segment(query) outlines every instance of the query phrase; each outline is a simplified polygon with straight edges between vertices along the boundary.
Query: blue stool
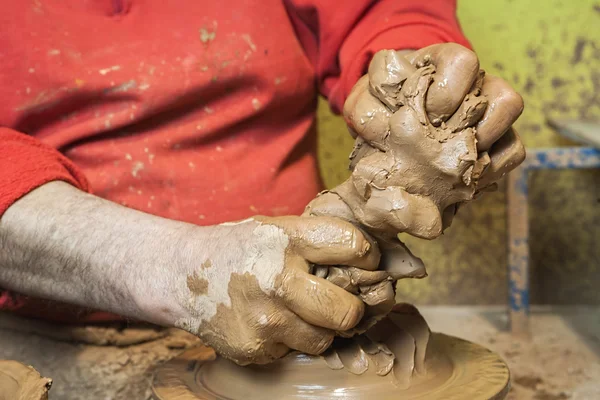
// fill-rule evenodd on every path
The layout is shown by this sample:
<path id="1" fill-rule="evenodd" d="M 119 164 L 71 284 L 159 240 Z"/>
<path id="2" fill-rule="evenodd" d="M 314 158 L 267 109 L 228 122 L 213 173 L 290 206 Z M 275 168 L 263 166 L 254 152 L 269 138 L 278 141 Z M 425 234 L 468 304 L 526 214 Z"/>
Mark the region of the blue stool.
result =
<path id="1" fill-rule="evenodd" d="M 518 168 L 510 173 L 508 177 L 507 199 L 508 249 L 508 268 L 509 284 L 508 293 L 510 330 L 515 334 L 529 336 L 529 272 L 529 231 L 528 208 L 528 179 L 530 171 L 542 169 L 569 169 L 600 168 L 600 150 L 593 147 L 564 147 L 562 148 L 553 148 L 528 150 L 527 158 Z M 600 137 L 600 127 L 597 131 Z"/>

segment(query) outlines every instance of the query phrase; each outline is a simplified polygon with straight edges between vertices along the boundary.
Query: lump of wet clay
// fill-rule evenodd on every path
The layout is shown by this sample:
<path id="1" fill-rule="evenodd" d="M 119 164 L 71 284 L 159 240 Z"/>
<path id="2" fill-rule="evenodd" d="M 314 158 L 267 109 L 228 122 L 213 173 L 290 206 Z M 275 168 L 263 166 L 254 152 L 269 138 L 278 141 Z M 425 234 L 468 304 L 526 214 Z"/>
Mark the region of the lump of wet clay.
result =
<path id="1" fill-rule="evenodd" d="M 339 186 L 322 193 L 307 205 L 304 216 L 335 216 L 353 222 L 371 237 L 373 246 L 379 246 L 383 257 L 378 271 L 361 271 L 356 268 L 337 266 L 319 266 L 314 268 L 314 273 L 359 296 L 365 303 L 365 316 L 355 328 L 345 332 L 336 332 L 339 337 L 323 358 L 332 369 L 346 368 L 350 373 L 359 375 L 370 369 L 383 377 L 391 372 L 399 386 L 407 386 L 413 373 L 424 373 L 424 361 L 430 329 L 415 308 L 404 304 L 401 311 L 392 312 L 395 306 L 395 286 L 398 279 L 427 277 L 423 262 L 412 254 L 398 238 L 399 232 L 426 239 L 435 239 L 449 226 L 458 206 L 473 199 L 478 191 L 478 180 L 490 163 L 490 156 L 485 152 L 477 152 L 476 125 L 484 114 L 489 102 L 481 91 L 484 74 L 482 70 L 456 112 L 444 120 L 437 116 L 432 122 L 426 106 L 427 92 L 435 77 L 436 69 L 427 56 L 414 66 L 396 51 L 384 50 L 375 54 L 366 75 L 357 82 L 344 105 L 344 117 L 353 136 L 357 137 L 350 159 L 351 177 Z"/>
<path id="2" fill-rule="evenodd" d="M 435 67 L 426 61 L 419 67 L 414 67 L 406 61 L 400 62 L 395 51 L 383 51 L 376 54 L 366 75 L 355 87 L 345 104 L 344 115 L 350 129 L 359 135 L 351 156 L 352 178 L 330 191 L 339 195 L 340 199 L 349 206 L 358 223 L 370 232 L 389 237 L 405 232 L 417 237 L 431 239 L 438 237 L 449 223 L 444 223 L 444 212 L 462 203 L 472 200 L 477 188 L 477 181 L 489 163 L 488 153 L 477 154 L 476 126 L 484 113 L 489 102 L 481 93 L 483 71 L 454 114 L 444 122 L 429 120 L 426 104 L 426 94 L 434 79 Z M 382 79 L 383 71 L 394 78 Z"/>
<path id="3" fill-rule="evenodd" d="M 0 400 L 48 400 L 48 392 L 52 384 L 52 379 L 42 377 L 33 367 L 25 365 L 13 360 L 0 360 Z"/>

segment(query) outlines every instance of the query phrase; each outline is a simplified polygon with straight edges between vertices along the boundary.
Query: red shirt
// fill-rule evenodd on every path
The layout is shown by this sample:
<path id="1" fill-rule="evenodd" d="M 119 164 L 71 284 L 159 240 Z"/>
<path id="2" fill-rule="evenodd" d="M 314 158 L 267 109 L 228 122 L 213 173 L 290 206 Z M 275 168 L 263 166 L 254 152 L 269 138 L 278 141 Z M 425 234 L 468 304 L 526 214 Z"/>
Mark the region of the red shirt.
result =
<path id="1" fill-rule="evenodd" d="M 339 111 L 352 86 L 365 71 L 373 52 L 385 48 L 418 48 L 438 42 L 456 42 L 467 45 L 455 17 L 455 0 L 320 1 L 314 0 L 213 1 L 115 0 L 35 0 L 4 2 L 0 20 L 0 217 L 13 202 L 37 187 L 52 180 L 62 180 L 107 199 L 154 215 L 204 225 L 245 218 L 254 214 L 273 215 L 298 214 L 321 188 L 316 162 L 314 119 L 318 92 L 327 97 L 333 109 Z M 39 304 L 3 291 L 0 307 L 33 311 Z"/>

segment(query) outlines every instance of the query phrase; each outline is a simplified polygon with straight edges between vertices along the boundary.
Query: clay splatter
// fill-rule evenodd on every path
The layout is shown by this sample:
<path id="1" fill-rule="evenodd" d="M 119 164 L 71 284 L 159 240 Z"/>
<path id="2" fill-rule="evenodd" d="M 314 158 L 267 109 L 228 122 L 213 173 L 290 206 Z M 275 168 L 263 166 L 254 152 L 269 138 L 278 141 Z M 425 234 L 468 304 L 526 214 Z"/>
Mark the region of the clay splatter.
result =
<path id="1" fill-rule="evenodd" d="M 136 161 L 134 164 L 131 171 L 132 176 L 137 178 L 138 176 L 139 171 L 143 170 L 145 166 L 143 162 Z"/>
<path id="2" fill-rule="evenodd" d="M 115 65 L 110 67 L 102 69 L 101 69 L 98 71 L 100 75 L 105 75 L 113 71 L 116 71 L 121 69 L 121 66 L 117 65 Z"/>
<path id="3" fill-rule="evenodd" d="M 248 45 L 253 52 L 256 52 L 257 48 L 253 41 L 252 40 L 251 36 L 248 34 L 244 34 L 240 36 L 242 37 L 242 38 Z"/>
<path id="4" fill-rule="evenodd" d="M 196 274 L 187 277 L 187 286 L 191 293 L 197 296 L 204 295 L 208 293 L 208 281 L 205 279 L 200 277 Z"/>
<path id="5" fill-rule="evenodd" d="M 211 31 L 205 28 L 200 28 L 199 33 L 200 31 L 200 41 L 206 45 L 207 45 L 211 42 L 216 38 L 216 26 L 215 29 Z"/>

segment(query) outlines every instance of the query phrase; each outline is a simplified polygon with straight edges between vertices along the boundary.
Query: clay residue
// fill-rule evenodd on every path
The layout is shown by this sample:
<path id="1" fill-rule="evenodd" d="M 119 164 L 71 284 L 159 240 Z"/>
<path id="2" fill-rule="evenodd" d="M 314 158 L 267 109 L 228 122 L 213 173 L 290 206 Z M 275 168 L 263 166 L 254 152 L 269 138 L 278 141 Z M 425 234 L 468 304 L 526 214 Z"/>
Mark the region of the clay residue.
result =
<path id="1" fill-rule="evenodd" d="M 189 290 L 193 295 L 198 296 L 204 295 L 208 293 L 208 288 L 209 282 L 205 279 L 196 274 L 192 274 L 187 277 L 187 286 Z"/>
<path id="2" fill-rule="evenodd" d="M 48 391 L 52 384 L 52 379 L 42 377 L 33 367 L 24 365 L 16 361 L 8 360 L 0 360 L 0 400 L 48 400 Z"/>
<path id="3" fill-rule="evenodd" d="M 357 376 L 370 371 L 380 376 L 386 376 L 393 371 L 391 377 L 396 385 L 407 389 L 414 374 L 424 375 L 426 371 L 425 364 L 426 353 L 430 335 L 430 331 L 425 321 L 416 308 L 408 304 L 399 304 L 383 319 L 365 333 L 354 337 L 350 339 L 336 338 L 332 346 L 323 355 L 324 360 L 331 369 L 346 369 Z"/>
<path id="4" fill-rule="evenodd" d="M 438 237 L 451 223 L 458 206 L 475 198 L 476 193 L 492 180 L 485 181 L 486 169 L 513 167 L 507 163 L 492 163 L 487 150 L 477 151 L 477 124 L 482 122 L 484 130 L 489 125 L 497 125 L 497 113 L 482 121 L 488 107 L 488 98 L 482 90 L 485 74 L 479 70 L 476 55 L 459 46 L 432 46 L 425 52 L 418 52 L 408 58 L 395 51 L 385 50 L 375 53 L 366 75 L 357 82 L 344 105 L 344 116 L 351 133 L 357 138 L 350 159 L 351 177 L 339 186 L 322 193 L 307 206 L 304 215 L 340 217 L 353 223 L 369 234 L 383 251 L 379 275 L 359 273 L 356 269 L 343 267 L 315 267 L 316 274 L 359 296 L 366 306 L 364 318 L 353 330 L 337 334 L 347 337 L 364 332 L 389 313 L 395 302 L 395 281 L 406 278 L 421 278 L 427 275 L 422 261 L 411 253 L 398 239 L 398 233 L 406 233 L 420 238 L 431 239 Z M 463 69 L 446 73 L 441 62 L 439 70 L 432 60 L 441 56 L 454 58 L 465 65 Z M 514 138 L 509 137 L 503 159 L 514 157 Z M 520 111 L 515 109 L 510 114 L 511 122 Z M 436 90 L 428 95 L 430 86 L 437 82 Z M 493 177 L 505 171 L 494 171 Z"/>
<path id="5" fill-rule="evenodd" d="M 281 342 L 286 338 L 298 337 L 293 332 L 286 331 L 279 326 L 269 324 L 268 321 L 280 318 L 281 309 L 269 302 L 267 294 L 262 291 L 257 278 L 249 273 L 240 274 L 232 273 L 227 291 L 232 301 L 229 305 L 222 303 L 217 305 L 217 313 L 208 321 L 204 321 L 197 328 L 197 332 L 193 331 L 194 327 L 181 327 L 196 334 L 206 343 L 210 343 L 218 354 L 240 365 L 246 365 L 251 363 L 262 364 L 268 363 L 283 356 L 289 351 L 289 347 Z M 275 339 L 267 343 L 258 339 L 262 337 L 269 337 Z M 254 320 L 260 322 L 248 327 L 247 322 Z M 246 315 L 247 311 L 253 313 L 256 318 Z M 254 296 L 246 295 L 253 292 Z"/>
<path id="6" fill-rule="evenodd" d="M 420 67 L 399 61 L 395 52 L 383 51 L 376 54 L 369 70 L 369 74 L 351 93 L 344 108 L 346 120 L 353 131 L 359 135 L 351 157 L 352 176 L 349 180 L 332 190 L 351 210 L 358 223 L 370 232 L 390 238 L 402 231 L 428 240 L 439 236 L 445 227 L 441 216 L 447 208 L 473 199 L 479 178 L 489 163 L 487 154 L 477 154 L 476 126 L 486 109 L 488 100 L 481 94 L 482 78 L 475 81 L 456 112 L 446 120 L 430 122 L 426 105 L 428 88 L 434 81 L 436 68 L 425 59 Z M 382 78 L 382 71 L 392 71 L 394 78 L 390 81 Z"/>
<path id="7" fill-rule="evenodd" d="M 367 75 L 358 82 L 345 104 L 344 115 L 352 133 L 358 137 L 350 158 L 352 174 L 347 181 L 329 191 L 322 193 L 307 206 L 304 215 L 321 216 L 337 216 L 352 222 L 371 235 L 383 250 L 383 260 L 378 274 L 363 274 L 352 268 L 316 268 L 316 273 L 360 297 L 366 305 L 365 316 L 359 325 L 350 331 L 338 333 L 346 337 L 364 332 L 389 312 L 394 304 L 396 280 L 407 278 L 421 278 L 427 275 L 422 261 L 413 255 L 397 238 L 398 233 L 404 232 L 420 238 L 432 239 L 440 235 L 451 222 L 458 205 L 473 199 L 477 189 L 477 183 L 490 163 L 490 158 L 486 151 L 478 155 L 475 125 L 480 121 L 487 107 L 487 99 L 482 94 L 483 70 L 475 79 L 457 110 L 446 119 L 446 105 L 440 105 L 435 122 L 430 121 L 431 108 L 440 102 L 427 106 L 428 87 L 435 81 L 436 69 L 428 57 L 414 65 L 394 51 L 381 51 L 374 56 Z"/>
<path id="8" fill-rule="evenodd" d="M 473 53 L 453 44 L 427 47 L 406 57 L 396 51 L 384 50 L 375 54 L 366 75 L 357 82 L 344 105 L 344 116 L 351 134 L 357 138 L 350 159 L 351 177 L 339 186 L 322 193 L 307 206 L 304 215 L 313 216 L 335 216 L 351 222 L 370 235 L 383 251 L 379 270 L 366 273 L 351 267 L 337 266 L 318 266 L 313 272 L 359 297 L 365 304 L 365 313 L 359 324 L 351 330 L 336 333 L 351 340 L 336 339 L 334 345 L 324 357 L 330 367 L 336 369 L 343 365 L 350 373 L 361 374 L 372 368 L 383 376 L 392 371 L 397 386 L 408 387 L 413 372 L 424 374 L 429 328 L 414 307 L 405 305 L 390 314 L 395 303 L 395 286 L 398 279 L 426 277 L 423 262 L 413 255 L 398 238 L 399 232 L 426 239 L 435 239 L 450 225 L 459 205 L 471 200 L 500 176 L 519 162 L 522 146 L 511 131 L 494 144 L 494 157 L 489 154 L 490 142 L 478 147 L 477 127 L 487 131 L 501 122 L 513 122 L 522 110 L 522 102 L 510 100 L 506 116 L 488 110 L 488 94 L 494 104 L 505 100 L 498 100 L 496 94 L 504 84 L 491 80 L 487 91 L 482 91 L 485 75 Z M 435 59 L 453 59 L 462 66 L 457 69 L 444 64 L 436 65 Z M 429 93 L 433 84 L 436 90 Z"/>
<path id="9" fill-rule="evenodd" d="M 31 319 L 5 313 L 2 316 L 2 328 L 16 331 L 20 333 L 31 333 L 61 341 L 88 344 L 99 346 L 128 346 L 153 341 L 164 337 L 169 333 L 167 329 L 151 325 L 131 322 L 123 323 L 117 323 L 109 325 L 77 325 L 57 324 L 37 319 Z"/>

